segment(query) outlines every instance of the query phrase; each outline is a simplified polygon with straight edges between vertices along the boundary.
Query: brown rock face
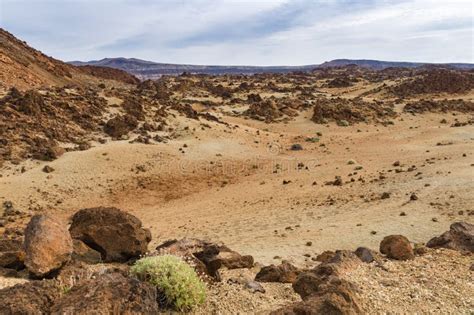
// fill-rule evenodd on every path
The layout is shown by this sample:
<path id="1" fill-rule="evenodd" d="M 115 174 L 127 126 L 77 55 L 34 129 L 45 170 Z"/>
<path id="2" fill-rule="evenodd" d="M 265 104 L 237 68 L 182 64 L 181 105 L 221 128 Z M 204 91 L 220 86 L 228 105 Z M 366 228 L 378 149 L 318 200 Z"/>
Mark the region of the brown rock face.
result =
<path id="1" fill-rule="evenodd" d="M 20 284 L 0 290 L 0 314 L 49 314 L 49 310 L 54 301 L 60 297 L 60 288 L 55 285 L 53 281 L 47 280 L 42 281 L 31 281 L 24 284 Z"/>
<path id="2" fill-rule="evenodd" d="M 66 227 L 49 216 L 43 215 L 34 215 L 31 219 L 26 228 L 25 233 L 25 240 L 24 244 L 26 255 L 25 264 L 29 271 L 38 276 L 43 276 L 53 271 L 58 269 L 70 260 L 73 249 L 72 240 L 70 235 Z"/>
<path id="3" fill-rule="evenodd" d="M 151 234 L 149 230 L 143 228 L 140 220 L 132 215 L 113 207 L 109 208 L 100 207 L 98 208 L 82 209 L 73 215 L 70 230 L 71 236 L 75 239 L 80 240 L 93 249 L 101 253 L 103 262 L 124 262 L 137 257 L 146 253 L 148 244 L 151 240 Z"/>
<path id="4" fill-rule="evenodd" d="M 401 235 L 391 235 L 385 237 L 380 244 L 380 252 L 385 255 L 389 258 L 399 260 L 406 260 L 414 258 L 414 252 L 412 247 L 408 239 Z"/>
<path id="5" fill-rule="evenodd" d="M 255 280 L 261 282 L 272 282 L 289 283 L 293 283 L 296 279 L 300 272 L 297 268 L 288 262 L 284 261 L 278 266 L 273 265 L 263 267 L 256 275 Z"/>
<path id="6" fill-rule="evenodd" d="M 119 273 L 113 273 L 100 276 L 95 279 L 88 280 L 74 287 L 66 294 L 61 297 L 51 308 L 51 314 L 154 314 L 158 313 L 157 293 L 155 288 L 149 284 L 138 280 L 125 277 Z"/>
<path id="7" fill-rule="evenodd" d="M 436 248 L 447 248 L 461 251 L 474 252 L 474 225 L 466 222 L 457 222 L 450 225 L 450 230 L 437 237 L 432 238 L 427 244 L 427 247 Z"/>
<path id="8" fill-rule="evenodd" d="M 22 248 L 22 244 L 21 240 L 11 239 L 0 239 L 0 267 L 7 268 L 17 269 L 25 268 L 23 263 L 25 254 Z"/>

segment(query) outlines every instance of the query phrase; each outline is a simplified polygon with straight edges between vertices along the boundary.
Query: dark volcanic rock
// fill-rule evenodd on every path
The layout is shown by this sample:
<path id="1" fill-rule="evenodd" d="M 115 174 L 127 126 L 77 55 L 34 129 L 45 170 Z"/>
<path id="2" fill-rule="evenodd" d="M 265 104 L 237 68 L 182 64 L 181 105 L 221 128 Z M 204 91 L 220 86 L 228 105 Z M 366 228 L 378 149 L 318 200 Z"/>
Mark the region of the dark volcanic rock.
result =
<path id="1" fill-rule="evenodd" d="M 229 269 L 246 268 L 251 268 L 254 263 L 253 257 L 249 255 L 242 255 L 221 244 L 217 244 L 196 239 L 189 239 L 185 238 L 180 240 L 169 240 L 155 248 L 160 252 L 185 257 L 199 259 L 196 270 L 199 273 L 203 272 L 202 263 L 205 267 L 205 273 L 213 279 L 213 280 L 220 281 L 220 276 L 218 271 L 221 267 L 225 267 Z"/>
<path id="2" fill-rule="evenodd" d="M 127 134 L 138 126 L 138 121 L 134 116 L 130 115 L 125 115 L 123 116 L 117 116 L 108 120 L 104 128 L 104 132 L 110 136 L 114 138 L 119 138 Z"/>
<path id="3" fill-rule="evenodd" d="M 272 264 L 268 266 L 263 267 L 256 275 L 255 280 L 261 282 L 272 282 L 289 283 L 293 283 L 296 279 L 300 272 L 297 268 L 288 262 L 284 261 L 280 265 L 276 266 Z"/>
<path id="4" fill-rule="evenodd" d="M 25 241 L 24 245 L 26 254 L 25 260 L 25 264 L 29 271 L 38 276 L 44 276 L 53 271 L 58 269 L 70 260 L 73 249 L 72 240 L 70 235 L 65 225 L 46 215 L 34 215 L 31 219 L 26 228 L 25 233 Z"/>
<path id="5" fill-rule="evenodd" d="M 22 248 L 22 241 L 15 239 L 0 239 L 0 267 L 6 268 L 10 268 L 18 270 L 24 268 L 24 258 L 25 254 Z"/>
<path id="6" fill-rule="evenodd" d="M 119 273 L 109 273 L 86 281 L 74 287 L 55 302 L 51 309 L 51 314 L 154 314 L 158 313 L 157 293 L 156 288 L 149 284 L 136 279 L 128 278 Z"/>
<path id="7" fill-rule="evenodd" d="M 50 314 L 50 308 L 55 300 L 59 298 L 61 291 L 59 287 L 52 280 L 45 280 L 41 281 L 32 281 L 22 284 L 20 284 L 0 290 L 0 314 Z"/>
<path id="8" fill-rule="evenodd" d="M 380 244 L 380 252 L 385 255 L 389 258 L 399 260 L 406 260 L 414 258 L 414 252 L 412 247 L 408 239 L 401 235 L 391 235 L 385 237 Z"/>
<path id="9" fill-rule="evenodd" d="M 80 240 L 74 239 L 73 242 L 73 250 L 72 257 L 74 260 L 78 260 L 84 262 L 93 264 L 102 262 L 101 253 L 93 249 L 88 246 L 83 242 Z"/>
<path id="10" fill-rule="evenodd" d="M 461 251 L 474 252 L 474 225 L 466 222 L 457 222 L 450 225 L 450 230 L 437 237 L 432 238 L 427 244 L 427 247 L 436 248 L 442 247 Z"/>
<path id="11" fill-rule="evenodd" d="M 360 303 L 355 293 L 357 290 L 352 284 L 346 281 L 335 278 L 332 278 L 331 280 L 318 288 L 318 292 L 309 297 L 302 302 L 298 302 L 284 307 L 271 313 L 273 315 L 284 315 L 296 314 L 303 315 L 316 315 L 327 314 L 331 315 L 342 314 L 360 314 L 361 312 Z"/>
<path id="12" fill-rule="evenodd" d="M 377 260 L 377 253 L 365 247 L 358 247 L 354 253 L 360 258 L 360 260 L 366 263 L 370 263 L 376 260 Z"/>
<path id="13" fill-rule="evenodd" d="M 148 244 L 151 240 L 151 234 L 149 230 L 143 228 L 140 220 L 132 215 L 113 207 L 108 208 L 102 207 L 97 208 L 83 209 L 73 215 L 70 230 L 71 236 L 75 239 L 80 240 L 93 249 L 101 253 L 103 261 L 108 262 L 124 262 L 137 257 L 146 253 Z"/>

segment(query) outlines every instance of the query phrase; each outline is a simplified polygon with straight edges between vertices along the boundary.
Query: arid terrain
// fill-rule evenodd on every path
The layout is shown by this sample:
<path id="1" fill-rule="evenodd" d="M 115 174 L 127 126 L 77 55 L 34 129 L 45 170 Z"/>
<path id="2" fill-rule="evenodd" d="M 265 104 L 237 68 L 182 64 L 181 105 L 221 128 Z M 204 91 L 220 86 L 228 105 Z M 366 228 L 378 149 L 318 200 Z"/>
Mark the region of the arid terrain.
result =
<path id="1" fill-rule="evenodd" d="M 25 226 L 33 215 L 45 214 L 67 223 L 80 208 L 115 207 L 136 216 L 151 233 L 150 251 L 169 239 L 193 238 L 226 245 L 242 255 L 251 255 L 255 263 L 250 268 L 222 270 L 222 282 L 210 285 L 207 303 L 194 312 L 204 314 L 269 313 L 283 307 L 277 314 L 314 314 L 334 311 L 316 307 L 326 295 L 315 297 L 299 286 L 302 270 L 323 270 L 328 263 L 348 293 L 344 302 L 329 297 L 338 314 L 373 313 L 409 313 L 472 314 L 474 307 L 474 116 L 474 71 L 444 67 L 392 68 L 373 70 L 356 66 L 331 67 L 302 73 L 209 76 L 186 74 L 141 82 L 123 71 L 91 66 L 84 68 L 68 65 L 33 51 L 2 31 L 0 46 L 0 197 L 1 210 L 0 231 L 4 238 L 22 240 Z M 265 293 L 253 292 L 246 287 L 262 267 L 289 263 L 299 269 L 299 280 L 262 282 Z M 404 235 L 409 241 L 411 255 L 409 260 L 379 254 L 379 244 L 388 235 Z M 467 235 L 449 249 L 442 245 L 424 246 L 431 239 L 444 233 L 454 222 L 465 222 Z M 27 271 L 17 263 L 10 274 L 3 265 L 0 288 L 30 281 Z M 348 254 L 362 246 L 376 258 L 365 264 Z"/>

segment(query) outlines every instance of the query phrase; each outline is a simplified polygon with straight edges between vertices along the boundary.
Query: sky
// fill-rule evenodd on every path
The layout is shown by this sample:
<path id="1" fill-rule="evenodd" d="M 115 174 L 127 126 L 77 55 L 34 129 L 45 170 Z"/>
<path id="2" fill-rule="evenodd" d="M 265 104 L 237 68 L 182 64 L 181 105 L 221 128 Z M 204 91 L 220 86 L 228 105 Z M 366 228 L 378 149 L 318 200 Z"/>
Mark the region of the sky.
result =
<path id="1" fill-rule="evenodd" d="M 65 61 L 80 60 L 96 60 L 108 57 L 123 57 L 170 63 L 226 65 L 296 65 L 317 64 L 337 58 L 427 62 L 474 62 L 474 2 L 469 0 L 243 0 L 37 0 L 0 0 L 0 26 L 46 54 Z"/>

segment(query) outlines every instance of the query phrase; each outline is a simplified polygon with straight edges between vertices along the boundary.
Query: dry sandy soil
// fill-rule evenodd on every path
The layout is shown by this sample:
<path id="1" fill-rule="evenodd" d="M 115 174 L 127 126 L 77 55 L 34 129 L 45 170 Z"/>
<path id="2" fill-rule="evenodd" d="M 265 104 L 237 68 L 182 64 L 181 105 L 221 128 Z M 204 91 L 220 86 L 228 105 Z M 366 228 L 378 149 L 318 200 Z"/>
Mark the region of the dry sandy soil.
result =
<path id="1" fill-rule="evenodd" d="M 164 144 L 146 145 L 118 141 L 96 146 L 88 151 L 71 152 L 52 162 L 26 162 L 3 171 L 0 180 L 0 201 L 10 200 L 20 209 L 56 211 L 60 215 L 68 216 L 80 208 L 111 205 L 130 211 L 142 220 L 154 235 L 153 246 L 170 238 L 195 237 L 222 241 L 241 252 L 250 254 L 263 263 L 275 263 L 281 257 L 301 264 L 310 259 L 303 254 L 314 255 L 330 249 L 352 249 L 361 245 L 376 249 L 381 239 L 388 234 L 403 234 L 414 242 L 424 242 L 446 230 L 453 221 L 462 220 L 472 222 L 474 179 L 473 125 L 455 128 L 438 122 L 446 115 L 432 114 L 413 116 L 404 114 L 394 125 L 385 127 L 361 124 L 345 127 L 315 125 L 304 114 L 289 124 L 268 124 L 237 118 L 223 118 L 241 127 L 226 133 L 226 127 L 216 124 L 214 128 Z M 315 136 L 317 131 L 323 134 L 317 143 L 304 142 L 304 138 Z M 345 183 L 341 186 L 325 185 L 339 175 Z M 301 143 L 302 151 L 290 151 L 292 143 Z M 47 164 L 56 170 L 47 174 L 41 170 Z M 380 199 L 383 192 L 391 193 L 389 199 Z M 418 200 L 410 201 L 411 193 L 418 195 Z M 395 161 L 400 161 L 400 167 L 392 166 Z M 312 247 L 305 246 L 307 241 L 312 241 Z M 460 120 L 468 117 L 457 115 Z"/>
<path id="2" fill-rule="evenodd" d="M 10 200 L 15 208 L 30 213 L 46 212 L 67 219 L 78 209 L 101 206 L 114 206 L 136 215 L 153 234 L 150 250 L 168 239 L 190 237 L 224 243 L 240 253 L 252 255 L 258 263 L 256 270 L 224 272 L 224 282 L 210 288 L 210 299 L 198 313 L 266 313 L 299 298 L 288 284 L 264 284 L 267 293 L 251 293 L 235 285 L 235 278 L 253 279 L 259 265 L 277 264 L 286 259 L 302 269 L 317 266 L 316 256 L 324 251 L 342 249 L 353 250 L 362 245 L 378 251 L 379 243 L 386 235 L 403 234 L 413 243 L 423 243 L 449 229 L 450 224 L 457 221 L 474 222 L 474 124 L 452 127 L 455 122 L 472 121 L 472 111 L 429 112 L 415 115 L 403 110 L 403 104 L 395 102 L 393 94 L 387 116 L 363 122 L 351 121 L 347 127 L 332 121 L 318 125 L 314 121 L 311 93 L 330 99 L 338 96 L 352 100 L 364 92 L 377 91 L 363 99 L 372 105 L 388 97 L 388 92 L 377 92 L 378 83 L 360 82 L 348 88 L 325 88 L 325 82 L 311 81 L 309 96 L 295 92 L 269 92 L 263 83 L 271 82 L 272 78 L 263 78 L 254 89 L 265 99 L 281 106 L 281 97 L 290 97 L 292 103 L 309 105 L 273 109 L 278 121 L 264 122 L 247 115 L 249 93 L 234 92 L 236 103 L 218 96 L 206 96 L 198 79 L 184 77 L 167 86 L 174 89 L 174 98 L 158 99 L 168 106 L 167 126 L 172 128 L 168 142 L 130 143 L 138 135 L 136 130 L 122 140 L 114 140 L 97 131 L 86 130 L 91 149 L 68 152 L 53 161 L 9 159 L 0 167 L 0 204 Z M 473 313 L 474 283 L 472 279 L 472 256 L 446 250 L 432 250 L 410 262 L 385 261 L 384 269 L 372 264 L 362 265 L 346 277 L 361 288 L 364 312 L 410 313 L 416 310 L 425 313 Z M 124 114 L 121 91 L 109 89 L 92 97 L 105 97 L 102 116 L 94 119 L 107 121 L 112 114 Z M 218 118 L 220 122 L 189 118 L 178 105 L 186 100 L 198 112 L 207 112 Z M 156 100 L 147 96 L 147 91 L 139 96 L 146 103 L 145 116 L 158 112 Z M 226 78 L 208 78 L 207 83 L 238 86 Z M 473 102 L 473 91 L 448 97 Z M 1 279 L 0 286 L 5 287 L 25 280 Z M 447 95 L 437 93 L 429 98 L 443 100 Z M 301 144 L 302 150 L 292 150 L 293 144 Z M 48 165 L 55 170 L 47 173 L 42 170 Z M 257 101 L 256 110 L 268 103 Z M 340 176 L 340 186 L 330 183 Z M 276 89 L 284 90 L 287 85 L 280 83 Z M 107 143 L 95 141 L 107 137 Z M 315 77 L 298 78 L 301 82 Z M 64 147 L 73 146 L 69 143 L 59 143 Z"/>

